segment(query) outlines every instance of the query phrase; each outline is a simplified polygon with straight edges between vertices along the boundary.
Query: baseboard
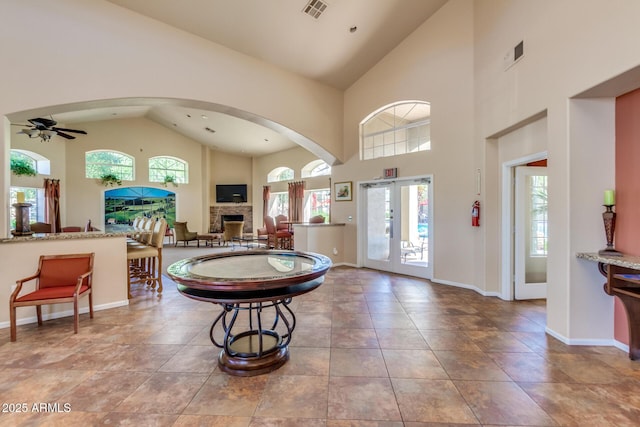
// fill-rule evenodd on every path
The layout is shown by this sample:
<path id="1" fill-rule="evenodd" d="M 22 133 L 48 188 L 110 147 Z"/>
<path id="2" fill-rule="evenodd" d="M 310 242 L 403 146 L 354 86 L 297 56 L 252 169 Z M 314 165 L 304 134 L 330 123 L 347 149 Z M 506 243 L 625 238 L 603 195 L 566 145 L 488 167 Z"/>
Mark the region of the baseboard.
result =
<path id="1" fill-rule="evenodd" d="M 548 327 L 544 329 L 546 333 L 567 345 L 582 346 L 612 346 L 628 352 L 628 346 L 613 339 L 572 339 L 558 333 Z"/>
<path id="2" fill-rule="evenodd" d="M 52 313 L 42 313 L 43 321 L 72 316 L 74 315 L 73 309 Z M 130 300 L 128 300 L 118 301 L 94 306 L 94 311 L 101 311 L 119 307 L 128 305 Z M 22 318 L 17 319 L 16 324 L 21 325 L 37 323 L 37 316 Z M 11 323 L 7 321 L 5 322 L 0 322 L 0 329 L 9 328 Z M 85 314 L 89 312 L 89 307 L 81 307 L 79 310 L 80 314 Z"/>
<path id="3" fill-rule="evenodd" d="M 485 291 L 481 289 L 476 286 L 457 282 L 432 278 L 434 279 L 430 279 L 431 282 L 444 285 L 456 287 L 466 289 L 472 290 L 479 294 L 483 296 L 490 297 L 498 297 L 501 295 L 497 292 L 490 291 Z"/>

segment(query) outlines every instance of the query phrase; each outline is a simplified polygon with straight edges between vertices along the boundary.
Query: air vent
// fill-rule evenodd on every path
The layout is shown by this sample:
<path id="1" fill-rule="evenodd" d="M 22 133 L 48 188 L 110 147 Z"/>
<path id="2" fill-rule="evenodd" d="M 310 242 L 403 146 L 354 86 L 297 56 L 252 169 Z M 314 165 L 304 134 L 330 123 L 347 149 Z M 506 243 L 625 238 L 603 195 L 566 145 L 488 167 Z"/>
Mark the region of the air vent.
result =
<path id="1" fill-rule="evenodd" d="M 215 133 L 216 131 L 208 127 L 203 128 L 208 132 L 211 133 Z"/>
<path id="2" fill-rule="evenodd" d="M 320 16 L 326 9 L 328 5 L 324 2 L 320 0 L 310 0 L 308 4 L 304 7 L 303 12 L 316 19 L 318 19 Z"/>

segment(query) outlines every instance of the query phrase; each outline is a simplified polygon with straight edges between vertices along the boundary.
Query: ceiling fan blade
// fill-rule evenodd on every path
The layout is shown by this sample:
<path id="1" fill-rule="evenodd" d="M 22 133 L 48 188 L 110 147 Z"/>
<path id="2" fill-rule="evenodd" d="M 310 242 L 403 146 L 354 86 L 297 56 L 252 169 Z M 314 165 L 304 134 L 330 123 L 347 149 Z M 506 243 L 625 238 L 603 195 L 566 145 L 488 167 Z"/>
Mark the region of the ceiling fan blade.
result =
<path id="1" fill-rule="evenodd" d="M 70 132 L 82 134 L 86 135 L 87 133 L 86 131 L 82 130 L 69 129 L 56 127 L 52 127 L 52 131 L 53 130 L 60 132 L 61 131 L 66 132 Z"/>
<path id="2" fill-rule="evenodd" d="M 58 135 L 64 138 L 69 139 L 74 139 L 77 137 L 58 131 L 57 130 L 57 135 Z"/>
<path id="3" fill-rule="evenodd" d="M 49 128 L 56 125 L 57 123 L 55 120 L 43 118 L 35 118 L 33 119 L 29 119 L 28 121 L 35 126 L 43 126 L 47 128 Z"/>

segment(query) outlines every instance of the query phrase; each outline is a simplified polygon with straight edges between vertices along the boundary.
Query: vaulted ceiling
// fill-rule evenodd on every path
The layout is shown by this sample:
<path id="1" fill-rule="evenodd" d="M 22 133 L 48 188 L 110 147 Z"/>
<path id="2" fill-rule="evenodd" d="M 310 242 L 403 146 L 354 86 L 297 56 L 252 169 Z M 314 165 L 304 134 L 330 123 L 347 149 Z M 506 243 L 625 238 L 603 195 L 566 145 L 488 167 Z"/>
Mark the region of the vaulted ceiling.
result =
<path id="1" fill-rule="evenodd" d="M 109 2 L 237 51 L 341 90 L 346 89 L 365 73 L 442 6 L 446 0 L 182 0 L 108 0 Z M 294 147 L 294 143 L 286 137 L 250 121 L 217 112 L 174 104 L 165 100 L 140 99 L 130 100 L 121 103 L 115 102 L 81 106 L 74 111 L 59 112 L 33 111 L 31 117 L 9 117 L 13 122 L 52 113 L 54 119 L 66 125 L 98 120 L 132 117 L 145 117 L 217 150 L 248 156 L 258 156 Z"/>

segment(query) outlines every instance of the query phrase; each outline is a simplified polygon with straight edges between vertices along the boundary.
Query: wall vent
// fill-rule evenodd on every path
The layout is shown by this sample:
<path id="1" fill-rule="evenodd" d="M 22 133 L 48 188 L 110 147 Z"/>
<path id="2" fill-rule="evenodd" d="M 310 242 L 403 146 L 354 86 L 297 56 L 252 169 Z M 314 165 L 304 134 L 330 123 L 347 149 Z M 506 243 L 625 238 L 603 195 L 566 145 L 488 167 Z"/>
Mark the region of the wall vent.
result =
<path id="1" fill-rule="evenodd" d="M 521 59 L 524 55 L 524 42 L 520 41 L 514 48 L 508 50 L 505 54 L 503 58 L 503 66 L 505 71 Z"/>
<path id="2" fill-rule="evenodd" d="M 320 16 L 326 9 L 328 5 L 327 3 L 320 0 L 310 0 L 304 8 L 302 12 L 316 19 L 318 19 Z"/>

